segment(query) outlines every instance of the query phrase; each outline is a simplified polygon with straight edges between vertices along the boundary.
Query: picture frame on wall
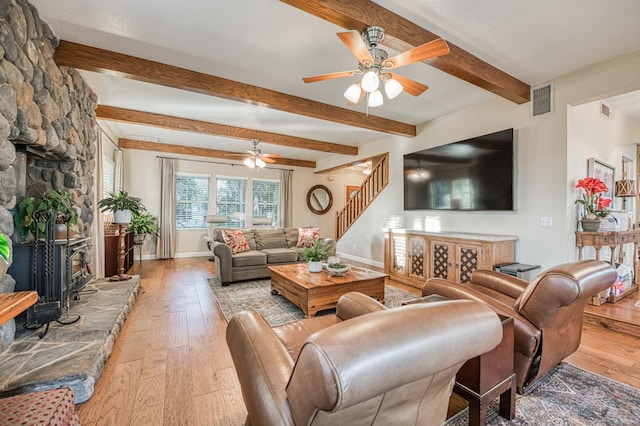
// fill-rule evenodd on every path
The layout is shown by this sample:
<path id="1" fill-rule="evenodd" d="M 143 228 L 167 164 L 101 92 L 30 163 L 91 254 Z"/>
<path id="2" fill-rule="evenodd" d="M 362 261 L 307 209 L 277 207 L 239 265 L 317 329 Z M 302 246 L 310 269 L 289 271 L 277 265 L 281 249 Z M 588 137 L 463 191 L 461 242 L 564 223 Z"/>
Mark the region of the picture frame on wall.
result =
<path id="1" fill-rule="evenodd" d="M 604 182 L 608 189 L 608 191 L 602 193 L 603 197 L 608 198 L 613 200 L 614 195 L 615 177 L 615 167 L 612 166 L 600 160 L 593 158 L 588 158 L 588 165 L 587 176 L 590 177 L 597 178 Z"/>

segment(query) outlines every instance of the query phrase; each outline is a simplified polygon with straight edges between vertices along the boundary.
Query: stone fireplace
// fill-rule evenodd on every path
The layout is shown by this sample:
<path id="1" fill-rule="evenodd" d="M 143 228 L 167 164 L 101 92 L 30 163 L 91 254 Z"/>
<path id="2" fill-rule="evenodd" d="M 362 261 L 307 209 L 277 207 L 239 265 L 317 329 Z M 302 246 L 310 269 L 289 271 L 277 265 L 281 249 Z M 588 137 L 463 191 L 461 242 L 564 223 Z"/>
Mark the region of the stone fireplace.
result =
<path id="1" fill-rule="evenodd" d="M 41 20 L 36 9 L 25 0 L 0 0 L 0 232 L 16 241 L 17 237 L 14 233 L 12 210 L 24 196 L 39 195 L 51 189 L 67 189 L 72 193 L 79 211 L 79 219 L 76 228 L 77 235 L 91 239 L 91 225 L 93 221 L 94 177 L 97 133 L 95 112 L 97 97 L 76 70 L 55 65 L 54 56 L 58 41 L 47 24 Z M 11 321 L 0 329 L 0 353 L 11 343 L 16 325 Z M 0 292 L 14 291 L 15 281 L 10 275 L 0 276 Z"/>

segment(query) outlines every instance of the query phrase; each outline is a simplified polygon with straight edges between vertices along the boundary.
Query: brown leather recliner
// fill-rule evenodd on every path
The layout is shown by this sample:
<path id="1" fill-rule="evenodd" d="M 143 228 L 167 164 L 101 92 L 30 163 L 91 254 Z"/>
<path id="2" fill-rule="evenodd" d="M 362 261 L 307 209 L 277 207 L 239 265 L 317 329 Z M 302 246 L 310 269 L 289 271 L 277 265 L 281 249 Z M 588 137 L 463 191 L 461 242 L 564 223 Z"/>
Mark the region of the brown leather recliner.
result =
<path id="1" fill-rule="evenodd" d="M 361 293 L 348 293 L 339 300 L 336 315 L 304 319 L 278 328 L 277 334 L 258 313 L 251 311 L 241 312 L 229 322 L 226 336 L 248 412 L 248 424 L 263 425 L 439 425 L 445 420 L 455 375 L 465 361 L 494 348 L 502 338 L 502 327 L 497 315 L 482 304 L 470 301 L 446 301 L 388 309 Z M 309 335 L 310 330 L 321 329 Z"/>
<path id="2" fill-rule="evenodd" d="M 588 299 L 613 284 L 617 276 L 614 268 L 604 262 L 595 259 L 558 265 L 545 271 L 536 277 L 531 283 L 517 278 L 493 271 L 477 270 L 472 273 L 470 282 L 461 284 L 435 278 L 427 280 L 422 292 L 423 296 L 437 294 L 450 299 L 469 299 L 484 302 L 496 312 L 514 318 L 514 366 L 517 377 L 517 391 L 522 394 L 525 387 L 547 372 L 576 350 L 580 344 L 583 320 L 583 311 Z"/>

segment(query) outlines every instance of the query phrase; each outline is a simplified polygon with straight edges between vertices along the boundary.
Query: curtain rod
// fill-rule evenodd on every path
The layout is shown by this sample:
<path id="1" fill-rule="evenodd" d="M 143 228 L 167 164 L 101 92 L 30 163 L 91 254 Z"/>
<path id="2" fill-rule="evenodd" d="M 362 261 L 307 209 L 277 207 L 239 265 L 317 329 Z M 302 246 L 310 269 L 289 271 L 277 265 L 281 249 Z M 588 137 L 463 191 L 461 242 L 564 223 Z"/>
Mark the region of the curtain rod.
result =
<path id="1" fill-rule="evenodd" d="M 230 166 L 237 166 L 248 167 L 243 165 L 209 160 L 200 160 L 180 158 L 174 157 L 170 157 L 157 155 L 156 157 L 159 158 L 176 160 L 187 161 L 207 163 L 214 164 L 218 164 Z M 274 167 L 265 166 L 263 169 L 283 170 L 294 171 L 294 169 L 290 169 Z"/>

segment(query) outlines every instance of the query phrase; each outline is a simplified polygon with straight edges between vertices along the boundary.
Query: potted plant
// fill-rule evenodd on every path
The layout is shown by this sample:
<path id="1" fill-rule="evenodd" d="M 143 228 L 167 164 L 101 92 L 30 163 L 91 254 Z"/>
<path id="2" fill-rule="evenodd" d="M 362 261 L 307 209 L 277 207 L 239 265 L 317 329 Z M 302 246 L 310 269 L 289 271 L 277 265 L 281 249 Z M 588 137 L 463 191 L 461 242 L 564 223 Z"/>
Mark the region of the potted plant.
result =
<path id="1" fill-rule="evenodd" d="M 71 192 L 64 190 L 53 190 L 44 194 L 41 198 L 39 208 L 49 210 L 55 214 L 55 239 L 67 239 L 67 229 L 69 232 L 69 237 L 72 237 L 75 232 L 74 225 L 77 224 L 78 214 L 74 208 L 75 204 Z"/>
<path id="2" fill-rule="evenodd" d="M 584 231 L 594 232 L 598 230 L 600 226 L 600 218 L 606 217 L 610 212 L 608 208 L 611 204 L 611 199 L 602 197 L 602 193 L 608 191 L 606 184 L 598 178 L 587 177 L 578 181 L 575 188 L 581 188 L 584 192 L 581 199 L 576 200 L 576 203 L 583 205 L 585 210 L 585 214 L 581 221 L 582 225 Z"/>
<path id="3" fill-rule="evenodd" d="M 38 229 L 35 229 L 38 225 L 32 216 L 35 211 L 48 210 L 55 214 L 56 232 L 55 238 L 60 239 L 66 238 L 66 225 L 70 226 L 70 232 L 73 232 L 73 225 L 77 224 L 78 216 L 72 194 L 66 190 L 53 190 L 43 194 L 41 198 L 31 197 L 26 197 L 19 202 L 16 207 L 16 212 L 14 216 L 14 223 L 20 237 L 24 239 L 31 233 L 34 237 L 36 234 L 43 235 L 45 231 L 45 222 L 40 222 Z"/>
<path id="4" fill-rule="evenodd" d="M 319 238 L 316 238 L 313 245 L 309 247 L 303 247 L 302 252 L 303 258 L 308 261 L 309 272 L 322 272 L 322 261 L 326 259 L 331 254 L 329 246 L 325 242 L 325 241 Z"/>
<path id="5" fill-rule="evenodd" d="M 137 240 L 140 244 L 143 241 L 147 234 L 158 236 L 158 228 L 155 222 L 156 218 L 149 212 L 143 212 L 141 213 L 133 214 L 131 221 L 127 228 L 129 230 L 133 232 Z"/>
<path id="6" fill-rule="evenodd" d="M 97 203 L 103 212 L 109 210 L 113 211 L 114 217 L 114 223 L 130 223 L 133 215 L 141 213 L 146 210 L 140 198 L 131 196 L 124 190 L 121 189 L 117 195 L 111 192 L 104 198 Z"/>
<path id="7" fill-rule="evenodd" d="M 2 233 L 0 233 L 0 278 L 4 277 L 8 268 L 11 255 L 11 249 L 9 241 L 7 237 Z"/>

